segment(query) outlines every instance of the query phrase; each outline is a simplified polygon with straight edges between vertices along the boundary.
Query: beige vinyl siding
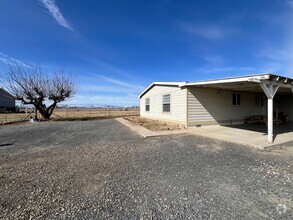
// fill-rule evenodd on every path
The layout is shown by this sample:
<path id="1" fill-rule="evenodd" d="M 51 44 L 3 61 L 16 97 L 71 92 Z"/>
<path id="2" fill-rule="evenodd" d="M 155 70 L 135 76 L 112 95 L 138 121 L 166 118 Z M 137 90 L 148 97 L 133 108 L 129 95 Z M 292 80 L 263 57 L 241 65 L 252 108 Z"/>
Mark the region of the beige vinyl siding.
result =
<path id="1" fill-rule="evenodd" d="M 219 91 L 217 89 L 199 88 L 188 88 L 188 125 L 214 124 L 219 123 L 219 124 L 234 123 L 238 123 L 242 121 L 247 117 L 253 115 L 258 115 L 263 114 L 264 110 L 263 107 L 257 107 L 255 103 L 255 94 L 251 93 L 244 93 L 240 92 L 241 96 L 241 102 L 240 106 L 232 106 L 232 92 L 223 90 Z M 218 95 L 218 91 L 220 94 Z"/>
<path id="2" fill-rule="evenodd" d="M 163 120 L 168 121 L 178 122 L 184 124 L 186 123 L 186 104 L 187 98 L 186 93 L 186 89 L 182 89 L 178 87 L 172 86 L 163 86 L 157 85 L 152 88 L 145 94 L 141 97 L 140 102 L 140 116 L 144 117 Z M 167 95 L 170 94 L 170 103 L 171 107 L 170 112 L 163 112 L 163 95 Z M 146 97 L 150 99 L 150 111 L 148 112 L 145 111 L 145 101 Z"/>

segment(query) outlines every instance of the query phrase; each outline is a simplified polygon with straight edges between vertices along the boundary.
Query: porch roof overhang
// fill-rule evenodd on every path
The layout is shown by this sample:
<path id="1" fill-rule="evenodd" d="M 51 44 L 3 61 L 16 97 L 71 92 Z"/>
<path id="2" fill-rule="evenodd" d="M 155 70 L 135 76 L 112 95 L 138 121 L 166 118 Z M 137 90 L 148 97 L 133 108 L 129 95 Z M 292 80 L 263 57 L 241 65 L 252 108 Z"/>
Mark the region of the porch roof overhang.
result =
<path id="1" fill-rule="evenodd" d="M 179 87 L 195 87 L 208 88 L 212 88 L 220 90 L 227 90 L 234 91 L 243 92 L 264 93 L 260 85 L 262 83 L 270 85 L 271 84 L 279 86 L 278 94 L 292 94 L 293 90 L 293 79 L 268 73 L 263 73 L 265 74 L 252 75 L 240 77 L 227 78 L 221 79 L 203 81 L 195 82 L 188 82 Z"/>

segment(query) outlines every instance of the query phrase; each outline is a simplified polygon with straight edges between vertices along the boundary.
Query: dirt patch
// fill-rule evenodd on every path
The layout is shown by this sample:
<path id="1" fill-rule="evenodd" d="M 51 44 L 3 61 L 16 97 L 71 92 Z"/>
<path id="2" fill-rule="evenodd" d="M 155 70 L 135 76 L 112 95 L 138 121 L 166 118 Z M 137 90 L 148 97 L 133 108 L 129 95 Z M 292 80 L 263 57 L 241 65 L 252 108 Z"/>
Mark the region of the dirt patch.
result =
<path id="1" fill-rule="evenodd" d="M 175 123 L 168 122 L 164 122 L 157 120 L 148 119 L 137 116 L 131 116 L 129 117 L 124 117 L 124 119 L 129 121 L 137 125 L 143 126 L 144 127 L 150 130 L 155 131 L 176 130 L 184 129 L 183 128 L 183 126 Z"/>

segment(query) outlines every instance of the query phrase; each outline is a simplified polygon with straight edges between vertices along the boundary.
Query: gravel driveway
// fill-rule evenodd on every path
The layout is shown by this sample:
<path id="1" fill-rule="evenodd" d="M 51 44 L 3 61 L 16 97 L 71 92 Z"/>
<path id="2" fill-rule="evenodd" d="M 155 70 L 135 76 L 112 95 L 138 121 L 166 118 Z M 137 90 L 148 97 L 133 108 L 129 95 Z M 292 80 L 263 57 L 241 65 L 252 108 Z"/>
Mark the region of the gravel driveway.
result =
<path id="1" fill-rule="evenodd" d="M 246 147 L 191 135 L 177 135 L 143 139 L 115 120 L 103 120 L 99 121 L 73 122 L 54 122 L 7 126 L 0 126 L 0 219 L 293 219 L 293 143 L 274 150 L 264 152 Z"/>

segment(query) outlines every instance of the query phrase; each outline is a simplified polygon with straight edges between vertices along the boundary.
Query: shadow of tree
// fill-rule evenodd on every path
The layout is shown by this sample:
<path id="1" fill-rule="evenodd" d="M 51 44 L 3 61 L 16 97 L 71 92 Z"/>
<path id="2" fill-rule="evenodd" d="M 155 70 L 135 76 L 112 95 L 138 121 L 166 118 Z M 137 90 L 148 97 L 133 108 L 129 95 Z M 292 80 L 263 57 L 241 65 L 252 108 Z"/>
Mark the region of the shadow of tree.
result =
<path id="1" fill-rule="evenodd" d="M 14 144 L 11 143 L 8 143 L 4 144 L 0 144 L 0 147 L 10 146 Z"/>

